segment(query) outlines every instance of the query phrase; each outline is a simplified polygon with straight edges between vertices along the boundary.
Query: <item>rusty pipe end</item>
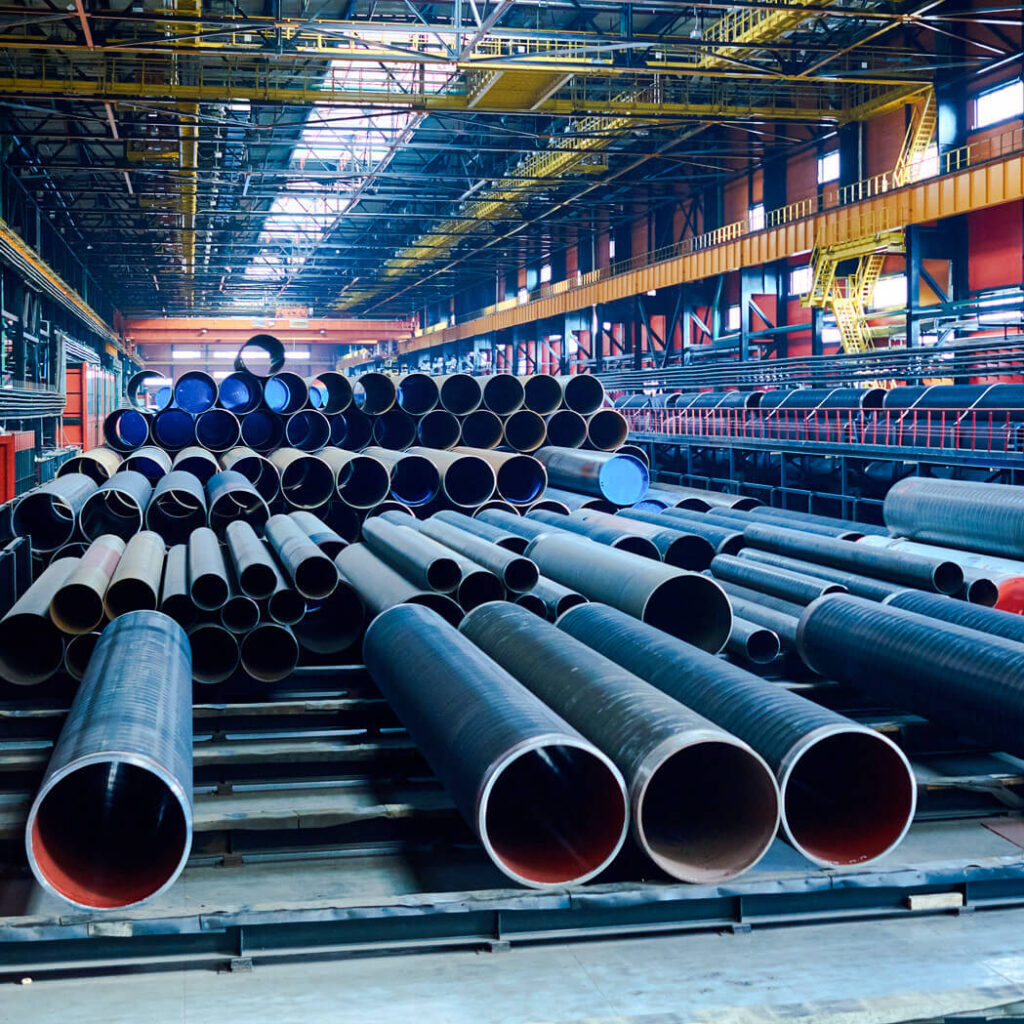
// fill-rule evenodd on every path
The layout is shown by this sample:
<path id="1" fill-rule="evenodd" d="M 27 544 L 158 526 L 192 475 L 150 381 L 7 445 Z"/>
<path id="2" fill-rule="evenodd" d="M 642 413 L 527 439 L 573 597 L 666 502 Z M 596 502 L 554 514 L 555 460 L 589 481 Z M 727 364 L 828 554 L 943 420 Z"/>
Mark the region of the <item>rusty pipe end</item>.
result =
<path id="1" fill-rule="evenodd" d="M 627 796 L 622 776 L 608 757 L 581 738 L 577 741 L 567 736 L 539 736 L 514 748 L 488 769 L 477 799 L 475 828 L 491 860 L 510 878 L 529 887 L 581 884 L 591 879 L 609 865 L 623 845 L 628 827 Z"/>
<path id="2" fill-rule="evenodd" d="M 711 884 L 733 878 L 755 865 L 766 853 L 777 832 L 781 812 L 778 786 L 767 763 L 744 743 L 716 729 L 673 736 L 652 750 L 633 779 L 630 793 L 636 839 L 655 864 L 672 877 L 686 882 Z"/>
<path id="3" fill-rule="evenodd" d="M 784 757 L 777 773 L 782 797 L 782 831 L 789 842 L 808 860 L 825 867 L 863 864 L 880 858 L 900 844 L 912 822 L 916 806 L 916 782 L 908 759 L 894 742 L 867 727 L 844 723 L 824 726 L 804 736 Z"/>

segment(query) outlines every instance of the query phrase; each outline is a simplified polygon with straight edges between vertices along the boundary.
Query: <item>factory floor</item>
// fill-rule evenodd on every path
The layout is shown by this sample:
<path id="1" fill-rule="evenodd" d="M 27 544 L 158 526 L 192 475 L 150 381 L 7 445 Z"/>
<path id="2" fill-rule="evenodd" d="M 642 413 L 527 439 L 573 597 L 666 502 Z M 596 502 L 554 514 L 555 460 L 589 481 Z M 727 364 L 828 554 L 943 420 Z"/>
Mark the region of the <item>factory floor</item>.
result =
<path id="1" fill-rule="evenodd" d="M 1024 909 L 972 914 L 764 929 L 745 934 L 695 934 L 543 946 L 488 953 L 458 952 L 256 966 L 251 972 L 219 974 L 202 970 L 7 984 L 0 989 L 0 1023 L 5 1024 L 75 1020 L 75 1024 L 223 1024 L 309 1024 L 328 1020 L 356 1024 L 656 1024 L 786 1022 L 857 1024 L 923 1020 L 1024 1001 Z"/>

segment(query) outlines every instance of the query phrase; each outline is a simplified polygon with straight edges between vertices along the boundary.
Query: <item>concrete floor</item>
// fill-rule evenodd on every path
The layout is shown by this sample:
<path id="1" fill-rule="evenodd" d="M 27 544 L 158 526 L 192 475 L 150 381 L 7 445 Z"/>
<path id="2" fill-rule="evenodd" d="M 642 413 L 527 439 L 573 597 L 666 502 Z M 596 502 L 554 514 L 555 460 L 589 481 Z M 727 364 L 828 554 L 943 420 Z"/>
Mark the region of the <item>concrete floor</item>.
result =
<path id="1" fill-rule="evenodd" d="M 821 1024 L 882 1024 L 988 1007 L 1024 999 L 1024 910 L 758 930 L 748 934 L 697 934 L 546 946 L 491 953 L 460 952 L 264 966 L 237 975 L 195 971 L 11 984 L 0 987 L 0 1023 L 12 1024 L 74 1021 L 78 1024 L 314 1024 L 327 1021 L 361 1024 L 650 1024 L 797 1022 Z"/>

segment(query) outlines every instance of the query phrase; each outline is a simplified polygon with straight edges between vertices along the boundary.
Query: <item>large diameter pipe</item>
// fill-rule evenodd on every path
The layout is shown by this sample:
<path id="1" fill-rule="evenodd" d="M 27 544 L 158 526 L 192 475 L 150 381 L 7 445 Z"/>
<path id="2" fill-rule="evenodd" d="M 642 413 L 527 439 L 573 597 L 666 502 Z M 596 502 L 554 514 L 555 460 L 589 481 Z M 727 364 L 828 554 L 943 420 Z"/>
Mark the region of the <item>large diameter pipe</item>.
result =
<path id="1" fill-rule="evenodd" d="M 142 410 L 146 409 L 145 394 L 140 394 L 147 381 L 153 381 L 164 378 L 164 374 L 160 371 L 150 369 L 134 373 L 129 379 L 126 388 L 126 396 L 130 406 Z"/>
<path id="2" fill-rule="evenodd" d="M 1020 755 L 1024 750 L 1024 648 L 1018 642 L 948 622 L 938 629 L 932 617 L 846 595 L 830 595 L 809 605 L 799 622 L 798 645 L 801 656 L 814 670 L 885 701 L 886 705 L 905 708 L 1008 753 Z"/>
<path id="3" fill-rule="evenodd" d="M 331 445 L 351 451 L 360 451 L 372 442 L 374 420 L 353 405 L 343 413 L 331 419 Z"/>
<path id="4" fill-rule="evenodd" d="M 530 511 L 544 511 L 553 512 L 564 516 L 568 516 L 571 510 L 568 506 L 561 502 L 548 497 L 542 497 L 526 506 L 517 509 L 511 506 L 505 509 L 507 511 L 512 511 L 518 514 L 525 514 Z M 500 507 L 496 505 L 493 507 Z"/>
<path id="5" fill-rule="evenodd" d="M 464 417 L 461 421 L 461 438 L 463 445 L 475 450 L 486 449 L 493 449 L 502 443 L 504 435 L 504 427 L 502 419 L 487 409 L 479 409 Z"/>
<path id="6" fill-rule="evenodd" d="M 146 528 L 160 535 L 168 545 L 185 544 L 192 531 L 207 524 L 207 507 L 203 483 L 192 474 L 181 470 L 172 470 L 157 484 L 146 510 Z"/>
<path id="7" fill-rule="evenodd" d="M 195 417 L 181 408 L 170 407 L 159 411 L 153 419 L 151 431 L 153 440 L 161 447 L 169 451 L 176 451 L 196 443 L 195 426 Z"/>
<path id="8" fill-rule="evenodd" d="M 449 524 L 517 554 L 524 552 L 529 540 L 520 534 L 496 526 L 478 517 L 471 517 L 461 513 L 449 510 L 445 510 L 435 513 L 433 518 Z"/>
<path id="9" fill-rule="evenodd" d="M 253 336 L 241 346 L 235 358 L 234 367 L 235 371 L 246 371 L 256 376 L 264 378 L 281 370 L 285 363 L 285 349 L 279 339 L 270 334 L 259 334 Z M 261 360 L 269 360 L 269 364 L 265 366 Z"/>
<path id="10" fill-rule="evenodd" d="M 72 457 L 62 464 L 57 471 L 57 477 L 80 473 L 84 474 L 99 485 L 116 473 L 122 461 L 122 455 L 108 447 L 99 446 Z"/>
<path id="11" fill-rule="evenodd" d="M 1021 615 L 955 600 L 949 597 L 915 590 L 902 590 L 886 598 L 883 603 L 890 606 L 997 636 L 1020 643 L 1024 643 L 1024 619 Z"/>
<path id="12" fill-rule="evenodd" d="M 466 416 L 478 409 L 482 401 L 482 391 L 479 379 L 464 373 L 457 373 L 436 378 L 439 389 L 440 404 L 446 410 L 457 416 Z"/>
<path id="13" fill-rule="evenodd" d="M 522 408 L 525 396 L 523 383 L 514 375 L 507 372 L 480 377 L 479 382 L 482 387 L 482 402 L 485 407 L 500 417 L 510 416 Z"/>
<path id="14" fill-rule="evenodd" d="M 107 618 L 112 620 L 133 611 L 146 610 L 155 611 L 158 607 L 165 555 L 164 540 L 153 531 L 142 531 L 129 539 L 104 596 L 104 608 Z"/>
<path id="15" fill-rule="evenodd" d="M 295 589 L 308 601 L 322 600 L 331 594 L 339 582 L 337 566 L 317 546 L 297 523 L 287 515 L 278 514 L 271 517 L 266 525 L 265 535 L 279 562 Z"/>
<path id="16" fill-rule="evenodd" d="M 271 460 L 250 448 L 239 446 L 229 450 L 219 457 L 221 468 L 235 470 L 249 480 L 263 499 L 269 504 L 277 498 L 280 492 L 280 472 Z"/>
<path id="17" fill-rule="evenodd" d="M 573 532 L 549 524 L 547 515 L 544 522 L 529 515 L 523 516 L 498 509 L 488 509 L 478 513 L 472 518 L 508 534 L 512 534 L 523 539 L 524 543 L 521 550 L 524 551 L 529 542 L 538 537 L 554 532 L 561 532 L 569 535 Z M 562 519 L 568 519 L 563 515 Z"/>
<path id="18" fill-rule="evenodd" d="M 579 414 L 568 409 L 562 409 L 555 412 L 546 418 L 546 437 L 549 445 L 564 448 L 581 448 L 587 440 L 587 420 Z"/>
<path id="19" fill-rule="evenodd" d="M 891 583 L 796 559 L 753 548 L 744 548 L 738 557 L 745 560 L 789 570 L 807 576 L 843 585 L 849 593 L 872 600 L 881 601 L 893 594 L 902 592 L 905 588 L 899 584 Z"/>
<path id="20" fill-rule="evenodd" d="M 1024 556 L 1024 532 L 1021 528 L 1024 500 L 1017 486 L 965 481 L 946 480 L 924 477 L 908 477 L 896 483 L 885 496 L 883 516 L 890 533 L 919 541 L 964 548 L 977 552 L 1014 557 Z"/>
<path id="21" fill-rule="evenodd" d="M 417 437 L 417 421 L 401 409 L 395 407 L 375 419 L 373 427 L 373 440 L 375 445 L 392 450 L 403 450 L 415 444 Z"/>
<path id="22" fill-rule="evenodd" d="M 315 385 L 319 388 L 323 397 L 319 410 L 328 416 L 334 416 L 347 410 L 353 401 L 353 392 L 351 382 L 344 374 L 334 371 L 323 371 L 308 382 L 311 387 Z"/>
<path id="23" fill-rule="evenodd" d="M 241 441 L 243 446 L 261 453 L 270 453 L 279 447 L 284 439 L 284 428 L 279 416 L 268 409 L 258 409 L 241 417 Z"/>
<path id="24" fill-rule="evenodd" d="M 79 558 L 60 558 L 51 563 L 0 620 L 0 677 L 10 683 L 23 686 L 35 685 L 44 682 L 61 668 L 64 650 L 64 645 L 60 630 L 48 613 L 53 597 L 68 580 L 79 564 Z"/>
<path id="25" fill-rule="evenodd" d="M 480 458 L 487 462 L 495 472 L 497 493 L 505 500 L 515 505 L 530 504 L 542 495 L 547 485 L 547 474 L 543 464 L 531 456 L 507 452 L 489 451 L 476 451 L 468 447 L 455 447 L 453 451 L 459 454 L 470 455 Z"/>
<path id="26" fill-rule="evenodd" d="M 603 406 L 605 399 L 605 392 L 602 383 L 596 376 L 589 374 L 563 375 L 557 379 L 563 390 L 563 400 L 565 407 L 584 416 L 591 415 Z"/>
<path id="27" fill-rule="evenodd" d="M 229 630 L 218 622 L 208 621 L 198 623 L 188 630 L 188 638 L 191 651 L 193 680 L 204 685 L 214 685 L 227 681 L 237 670 L 240 663 L 240 656 L 238 638 Z"/>
<path id="28" fill-rule="evenodd" d="M 356 453 L 328 447 L 318 456 L 330 469 L 337 497 L 346 504 L 357 509 L 367 509 L 373 507 L 386 498 L 391 484 L 389 471 L 384 462 L 367 453 Z"/>
<path id="29" fill-rule="evenodd" d="M 631 505 L 642 498 L 650 483 L 648 470 L 640 461 L 630 456 L 566 448 L 547 447 L 537 452 L 535 456 L 545 465 L 551 486 L 603 498 L 617 506 Z"/>
<path id="30" fill-rule="evenodd" d="M 63 666 L 65 671 L 71 678 L 80 683 L 83 679 L 96 646 L 102 634 L 98 630 L 88 633 L 75 635 L 68 638 L 64 651 Z"/>
<path id="31" fill-rule="evenodd" d="M 142 411 L 132 408 L 120 408 L 105 416 L 103 427 L 104 439 L 107 446 L 120 453 L 127 453 L 144 445 L 149 438 L 152 418 Z"/>
<path id="32" fill-rule="evenodd" d="M 227 601 L 230 593 L 226 561 L 218 538 L 211 529 L 204 527 L 194 531 L 188 539 L 188 566 L 189 594 L 195 606 L 205 611 L 215 611 L 221 609 Z"/>
<path id="33" fill-rule="evenodd" d="M 540 622 L 520 605 L 495 603 L 477 608 L 462 621 L 460 631 L 611 758 L 627 781 L 634 837 L 653 862 L 672 877 L 688 882 L 715 883 L 737 876 L 761 859 L 773 840 L 780 820 L 778 787 L 767 764 L 748 745 L 550 623 Z"/>
<path id="34" fill-rule="evenodd" d="M 627 441 L 629 434 L 629 424 L 625 417 L 615 409 L 601 409 L 587 418 L 586 422 L 587 426 L 586 441 L 588 447 L 592 449 L 611 452 L 616 451 Z"/>
<path id="35" fill-rule="evenodd" d="M 444 450 L 450 450 L 460 443 L 462 429 L 459 419 L 452 414 L 442 409 L 434 409 L 421 418 L 416 427 L 416 441 L 420 446 Z"/>
<path id="36" fill-rule="evenodd" d="M 503 434 L 506 445 L 520 453 L 532 453 L 545 444 L 547 438 L 545 420 L 537 414 L 525 409 L 521 409 L 505 419 L 503 425 Z"/>
<path id="37" fill-rule="evenodd" d="M 762 504 L 757 498 L 704 489 L 675 485 L 659 482 L 655 493 L 660 497 L 664 497 L 671 507 L 688 508 L 695 511 L 707 511 L 713 508 L 731 508 L 741 510 L 750 510 Z"/>
<path id="38" fill-rule="evenodd" d="M 640 558 L 602 545 L 591 544 L 582 539 L 551 534 L 532 541 L 526 552 L 544 575 L 596 601 L 608 603 L 654 627 L 707 651 L 718 652 L 724 647 L 731 629 L 732 612 L 728 598 L 722 588 L 708 577 L 675 569 L 651 559 Z"/>
<path id="39" fill-rule="evenodd" d="M 408 415 L 416 417 L 424 416 L 434 410 L 439 401 L 439 389 L 436 379 L 425 373 L 413 372 L 399 377 L 397 384 L 397 403 Z"/>
<path id="40" fill-rule="evenodd" d="M 309 512 L 298 510 L 290 512 L 289 516 L 324 555 L 333 560 L 349 542 L 327 524 Z"/>
<path id="41" fill-rule="evenodd" d="M 465 508 L 475 508 L 491 498 L 496 488 L 496 476 L 490 465 L 477 455 L 467 455 L 446 451 L 415 447 L 410 449 L 410 453 L 427 458 L 441 474 L 441 488 L 446 498 L 454 505 Z"/>
<path id="42" fill-rule="evenodd" d="M 324 453 L 313 455 L 293 449 L 280 449 L 270 454 L 270 461 L 279 474 L 281 493 L 290 506 L 302 509 L 315 509 L 326 504 L 336 492 L 336 472 L 327 462 Z"/>
<path id="43" fill-rule="evenodd" d="M 317 510 L 316 517 L 324 522 L 324 524 L 334 531 L 348 543 L 358 540 L 361 527 L 361 519 L 358 512 L 338 499 L 336 499 Z M 368 510 L 367 515 L 373 514 Z M 407 506 L 401 506 L 404 510 Z"/>
<path id="44" fill-rule="evenodd" d="M 729 555 L 717 555 L 710 564 L 711 572 L 716 578 L 736 584 L 801 605 L 805 605 L 825 594 L 847 592 L 841 583 L 829 581 Z"/>
<path id="45" fill-rule="evenodd" d="M 167 552 L 160 596 L 159 610 L 170 617 L 186 630 L 195 623 L 198 613 L 190 594 L 188 571 L 188 546 L 184 542 L 171 547 Z"/>
<path id="46" fill-rule="evenodd" d="M 173 463 L 169 454 L 159 447 L 153 446 L 144 446 L 126 455 L 119 468 L 120 471 L 131 470 L 142 474 L 150 483 L 155 485 L 164 475 L 172 469 Z"/>
<path id="47" fill-rule="evenodd" d="M 192 835 L 192 674 L 188 643 L 181 627 L 157 611 L 136 611 L 109 625 L 100 637 L 53 751 L 41 785 L 28 813 L 25 836 L 29 866 L 43 888 L 75 906 L 93 910 L 125 908 L 161 893 L 175 881 L 189 857 Z"/>
<path id="48" fill-rule="evenodd" d="M 313 409 L 304 409 L 290 415 L 285 424 L 285 440 L 291 447 L 308 452 L 318 452 L 330 442 L 331 425 L 326 416 Z"/>
<path id="49" fill-rule="evenodd" d="M 218 406 L 236 416 L 243 416 L 256 410 L 263 401 L 263 388 L 260 379 L 244 370 L 231 373 L 220 382 L 218 390 Z"/>
<path id="50" fill-rule="evenodd" d="M 195 417 L 215 406 L 218 393 L 217 383 L 211 375 L 202 370 L 190 370 L 181 375 L 175 382 L 173 388 L 174 401 L 179 408 Z"/>
<path id="51" fill-rule="evenodd" d="M 250 524 L 243 521 L 235 521 L 227 525 L 225 536 L 229 554 L 240 588 L 247 595 L 258 600 L 264 600 L 270 597 L 277 587 L 277 575 L 273 558 Z"/>
<path id="52" fill-rule="evenodd" d="M 98 489 L 95 481 L 84 474 L 71 474 L 58 477 L 29 491 L 16 502 L 11 521 L 11 529 L 16 536 L 29 537 L 34 553 L 46 553 L 54 551 L 72 539 L 80 512 L 87 500 Z"/>
<path id="53" fill-rule="evenodd" d="M 638 535 L 628 529 L 602 523 L 544 511 L 529 511 L 523 519 L 539 523 L 558 532 L 570 533 L 639 557 L 660 561 L 661 557 L 658 547 L 650 538 Z"/>
<path id="54" fill-rule="evenodd" d="M 262 529 L 270 515 L 267 504 L 249 481 L 239 471 L 225 470 L 211 477 L 206 486 L 208 505 L 208 523 L 218 537 L 222 537 L 229 523 L 238 519 L 244 520 L 258 530 Z"/>
<path id="55" fill-rule="evenodd" d="M 916 787 L 912 770 L 904 754 L 886 737 L 721 659 L 712 656 L 604 605 L 589 604 L 575 607 L 559 620 L 558 627 L 740 738 L 762 755 L 776 774 L 782 797 L 782 831 L 787 840 L 810 861 L 825 866 L 862 864 L 885 855 L 901 841 L 911 823 L 916 803 Z M 846 597 L 826 597 L 823 601 L 842 600 Z"/>
<path id="56" fill-rule="evenodd" d="M 458 564 L 451 556 L 451 551 L 430 538 L 407 526 L 397 524 L 382 515 L 368 520 L 363 524 L 363 540 L 373 553 L 419 588 L 444 593 L 456 591 L 462 579 L 462 573 Z"/>
<path id="57" fill-rule="evenodd" d="M 113 534 L 125 541 L 143 528 L 146 509 L 153 491 L 148 479 L 140 473 L 129 470 L 123 470 L 97 488 L 87 499 L 79 512 L 79 528 L 86 539 L 92 541 L 105 534 Z"/>
<path id="58" fill-rule="evenodd" d="M 686 535 L 700 537 L 710 544 L 715 554 L 733 554 L 742 549 L 744 542 L 742 532 L 710 522 L 704 513 L 689 513 L 692 517 L 667 515 L 671 511 L 682 511 L 665 509 L 659 512 L 634 507 L 618 510 L 616 517 L 657 527 L 672 529 Z"/>
<path id="59" fill-rule="evenodd" d="M 337 655 L 349 650 L 361 637 L 366 615 L 366 610 L 360 593 L 346 579 L 341 579 L 332 593 L 326 598 L 316 601 L 305 602 L 305 611 L 296 620 L 290 623 L 301 647 L 318 655 Z M 286 615 L 273 615 L 274 604 L 270 604 L 273 619 L 285 624 Z M 277 601 L 281 602 L 281 594 L 274 594 Z M 290 591 L 300 600 L 304 600 L 294 591 Z M 293 609 L 286 607 L 285 612 L 293 613 Z"/>
<path id="60" fill-rule="evenodd" d="M 652 524 L 642 521 L 605 513 L 595 510 L 582 509 L 571 512 L 570 517 L 616 529 L 647 539 L 654 544 L 661 559 L 667 564 L 678 568 L 701 571 L 709 567 L 715 555 L 715 547 L 709 540 L 696 534 L 688 533 L 669 524 Z"/>
<path id="61" fill-rule="evenodd" d="M 555 501 L 564 506 L 570 511 L 581 508 L 589 508 L 610 513 L 614 513 L 619 510 L 619 506 L 601 497 L 592 496 L 550 486 L 545 490 L 543 498 Z M 550 511 L 557 511 L 561 513 L 561 509 L 546 509 Z"/>
<path id="62" fill-rule="evenodd" d="M 588 598 L 541 575 L 532 590 L 528 592 L 539 600 L 544 605 L 544 617 L 553 622 L 571 608 L 586 602 Z"/>
<path id="63" fill-rule="evenodd" d="M 453 625 L 457 625 L 464 615 L 459 605 L 448 595 L 419 588 L 376 556 L 366 544 L 351 544 L 334 560 L 343 578 L 360 596 L 371 618 L 397 605 L 406 604 L 422 605 L 433 610 Z"/>
<path id="64" fill-rule="evenodd" d="M 276 415 L 287 417 L 307 406 L 309 398 L 308 385 L 302 377 L 290 371 L 279 371 L 264 382 L 263 394 L 265 406 Z"/>
<path id="65" fill-rule="evenodd" d="M 557 377 L 547 374 L 540 373 L 531 375 L 518 377 L 524 388 L 524 398 L 523 403 L 526 408 L 542 416 L 548 416 L 556 412 L 562 403 L 563 397 L 563 391 Z"/>
<path id="66" fill-rule="evenodd" d="M 241 667 L 250 676 L 262 683 L 275 683 L 287 678 L 297 666 L 300 653 L 299 645 L 292 630 L 288 627 L 275 622 L 262 622 L 241 638 L 239 646 Z"/>
<path id="67" fill-rule="evenodd" d="M 65 634 L 74 635 L 85 634 L 99 629 L 104 621 L 103 598 L 125 549 L 125 541 L 116 535 L 100 536 L 92 542 L 69 577 L 54 593 L 50 605 L 50 616 L 56 626 Z"/>
<path id="68" fill-rule="evenodd" d="M 536 564 L 528 558 L 499 546 L 440 519 L 435 516 L 418 524 L 419 531 L 497 574 L 508 590 L 514 593 L 520 593 L 530 590 L 536 585 L 539 575 Z"/>
<path id="69" fill-rule="evenodd" d="M 963 571 L 953 562 L 867 547 L 857 543 L 803 533 L 770 524 L 755 523 L 744 527 L 744 538 L 749 545 L 780 554 L 799 558 L 874 577 L 945 593 L 955 593 L 963 584 Z"/>
<path id="70" fill-rule="evenodd" d="M 220 408 L 214 408 L 203 413 L 197 418 L 195 431 L 198 444 L 212 452 L 225 452 L 238 445 L 241 437 L 241 426 L 237 417 L 230 411 Z"/>
<path id="71" fill-rule="evenodd" d="M 182 450 L 176 454 L 169 470 L 175 470 L 192 474 L 204 486 L 213 475 L 221 470 L 221 466 L 216 457 L 207 449 L 196 445 Z"/>
<path id="72" fill-rule="evenodd" d="M 430 609 L 402 605 L 384 613 L 371 624 L 364 642 L 364 658 L 369 672 L 498 869 L 515 881 L 532 887 L 561 886 L 586 882 L 610 864 L 623 844 L 627 827 L 627 805 L 624 782 L 611 760 Z"/>
<path id="73" fill-rule="evenodd" d="M 726 650 L 729 656 L 760 665 L 769 664 L 779 657 L 781 651 L 780 638 L 774 631 L 761 625 L 738 617 L 734 614 L 733 625 L 726 646 Z"/>
<path id="74" fill-rule="evenodd" d="M 439 471 L 430 460 L 420 455 L 411 454 L 407 452 L 397 452 L 378 447 L 370 447 L 362 453 L 375 459 L 387 468 L 390 479 L 390 493 L 392 497 L 410 507 L 417 507 L 427 504 L 435 499 L 441 487 L 441 479 Z"/>
<path id="75" fill-rule="evenodd" d="M 367 416 L 379 416 L 390 410 L 397 402 L 397 391 L 393 378 L 385 374 L 371 372 L 362 374 L 357 378 L 353 389 L 355 405 Z"/>

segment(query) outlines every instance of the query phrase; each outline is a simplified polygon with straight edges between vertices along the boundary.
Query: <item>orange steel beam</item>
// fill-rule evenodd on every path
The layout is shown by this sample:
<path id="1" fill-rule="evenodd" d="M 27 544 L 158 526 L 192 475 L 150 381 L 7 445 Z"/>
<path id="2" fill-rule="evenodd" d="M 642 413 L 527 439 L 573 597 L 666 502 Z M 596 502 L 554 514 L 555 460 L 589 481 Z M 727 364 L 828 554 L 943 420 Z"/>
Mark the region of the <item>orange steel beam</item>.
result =
<path id="1" fill-rule="evenodd" d="M 1016 154 L 887 192 L 873 198 L 820 212 L 798 220 L 635 269 L 591 283 L 578 285 L 553 296 L 533 300 L 398 344 L 402 354 L 570 313 L 675 284 L 696 281 L 811 251 L 820 236 L 828 246 L 859 238 L 879 230 L 924 223 L 1007 203 L 1024 197 L 1024 154 Z"/>
<path id="2" fill-rule="evenodd" d="M 88 15 L 84 7 L 84 0 L 75 0 L 75 6 L 81 25 L 88 50 L 94 50 L 94 43 L 88 19 Z"/>
<path id="3" fill-rule="evenodd" d="M 410 336 L 414 326 L 413 320 L 381 319 L 306 319 L 206 318 L 156 318 L 152 319 L 128 319 L 125 324 L 125 335 L 138 346 L 174 345 L 179 347 L 201 345 L 222 345 L 239 347 L 256 334 L 271 334 L 285 344 L 320 345 L 371 345 L 381 341 L 404 340 Z"/>

